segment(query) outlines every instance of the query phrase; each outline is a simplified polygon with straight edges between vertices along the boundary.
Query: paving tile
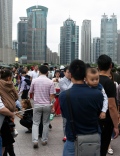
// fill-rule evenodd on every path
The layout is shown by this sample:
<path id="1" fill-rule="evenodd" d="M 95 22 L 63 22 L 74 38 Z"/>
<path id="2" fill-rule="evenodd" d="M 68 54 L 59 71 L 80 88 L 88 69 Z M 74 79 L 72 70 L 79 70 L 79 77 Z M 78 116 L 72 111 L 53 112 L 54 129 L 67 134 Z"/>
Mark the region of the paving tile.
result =
<path id="1" fill-rule="evenodd" d="M 62 142 L 63 134 L 62 117 L 55 117 L 53 121 L 51 123 L 53 128 L 51 129 L 53 130 L 49 130 L 49 137 L 48 144 L 46 146 L 42 146 L 41 143 L 41 137 L 39 140 L 39 148 L 37 149 L 33 149 L 32 140 L 31 134 L 26 134 L 25 132 L 27 129 L 23 127 L 19 124 L 19 119 L 17 118 L 15 119 L 16 127 L 17 130 L 19 134 L 18 135 L 15 139 L 16 141 L 14 145 L 15 152 L 16 156 L 62 156 L 63 149 L 64 143 Z M 120 147 L 119 149 L 120 141 L 120 137 L 118 137 L 118 138 L 112 141 L 111 144 L 112 147 L 114 151 L 114 156 L 120 156 Z M 108 154 L 107 156 L 109 156 Z"/>

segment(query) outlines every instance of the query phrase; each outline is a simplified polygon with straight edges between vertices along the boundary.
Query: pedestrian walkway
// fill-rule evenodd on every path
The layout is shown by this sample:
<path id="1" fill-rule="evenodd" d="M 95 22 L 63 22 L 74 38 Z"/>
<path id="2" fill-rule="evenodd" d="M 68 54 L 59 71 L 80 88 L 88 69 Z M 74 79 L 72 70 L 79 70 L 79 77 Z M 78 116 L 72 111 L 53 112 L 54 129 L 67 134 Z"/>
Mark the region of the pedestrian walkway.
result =
<path id="1" fill-rule="evenodd" d="M 14 145 L 15 149 L 15 152 L 16 156 L 62 156 L 63 147 L 64 143 L 62 141 L 63 134 L 62 131 L 62 121 L 61 117 L 55 117 L 53 121 L 51 122 L 52 126 L 52 130 L 49 131 L 49 140 L 47 145 L 46 146 L 42 146 L 41 143 L 41 139 L 39 139 L 39 148 L 37 149 L 33 149 L 31 134 L 26 134 L 25 132 L 27 129 L 23 127 L 19 124 L 19 120 L 16 116 L 16 128 L 19 134 L 18 135 L 16 139 L 16 141 Z"/>
<path id="2" fill-rule="evenodd" d="M 51 123 L 53 127 L 51 131 L 50 129 L 49 136 L 49 140 L 47 145 L 46 146 L 42 146 L 41 144 L 41 140 L 39 138 L 39 148 L 37 149 L 33 149 L 31 138 L 31 134 L 26 134 L 25 132 L 27 129 L 23 127 L 19 124 L 19 120 L 16 116 L 16 127 L 19 133 L 16 139 L 16 141 L 14 145 L 15 149 L 16 156 L 62 156 L 63 147 L 64 143 L 62 141 L 63 134 L 62 129 L 62 118 L 60 117 L 55 117 L 53 121 Z M 120 156 L 120 147 L 119 149 L 120 141 L 120 137 L 117 139 L 112 141 L 112 147 L 114 151 L 114 156 Z M 107 156 L 109 156 L 108 154 Z"/>

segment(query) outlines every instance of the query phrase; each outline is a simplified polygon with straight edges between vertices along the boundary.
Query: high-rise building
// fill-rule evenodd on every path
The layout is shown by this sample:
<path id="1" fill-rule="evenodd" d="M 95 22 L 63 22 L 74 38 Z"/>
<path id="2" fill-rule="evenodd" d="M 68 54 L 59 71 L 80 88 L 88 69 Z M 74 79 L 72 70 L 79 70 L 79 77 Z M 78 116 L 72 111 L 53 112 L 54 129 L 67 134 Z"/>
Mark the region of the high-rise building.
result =
<path id="1" fill-rule="evenodd" d="M 13 0 L 0 0 L 0 62 L 2 62 L 8 64 L 15 62 L 15 54 L 13 50 L 12 49 L 12 12 L 13 4 Z"/>
<path id="2" fill-rule="evenodd" d="M 82 24 L 81 31 L 81 58 L 84 62 L 89 63 L 91 63 L 91 20 L 84 20 Z"/>
<path id="3" fill-rule="evenodd" d="M 53 52 L 50 50 L 51 49 L 47 47 L 46 60 L 47 63 L 52 64 L 59 64 L 59 57 L 57 52 Z"/>
<path id="4" fill-rule="evenodd" d="M 23 56 L 26 56 L 27 54 L 27 17 L 20 17 L 20 20 L 18 24 L 17 25 L 17 31 L 18 45 L 18 56 L 19 58 Z"/>
<path id="5" fill-rule="evenodd" d="M 18 57 L 18 44 L 17 40 L 13 40 L 12 43 L 12 49 L 15 50 L 15 56 Z"/>
<path id="6" fill-rule="evenodd" d="M 60 64 L 70 64 L 74 59 L 78 59 L 79 57 L 79 26 L 76 26 L 76 22 L 69 18 L 69 19 L 66 20 L 63 24 L 63 25 L 60 30 Z"/>
<path id="7" fill-rule="evenodd" d="M 118 30 L 117 45 L 117 62 L 120 66 L 120 30 Z"/>
<path id="8" fill-rule="evenodd" d="M 110 19 L 109 17 L 108 19 L 108 16 L 104 14 L 102 17 L 101 22 L 101 34 L 100 49 L 100 54 L 105 54 L 111 57 L 113 62 L 116 63 L 117 63 L 117 20 L 116 15 L 113 14 Z"/>
<path id="9" fill-rule="evenodd" d="M 100 55 L 100 38 L 99 37 L 95 37 L 94 39 L 93 37 L 93 63 L 96 63 L 98 58 Z"/>
<path id="10" fill-rule="evenodd" d="M 47 8 L 43 6 L 34 6 L 27 9 L 28 24 L 27 39 L 27 58 L 28 62 L 32 63 L 33 62 L 42 63 L 46 61 L 46 57 L 47 39 L 47 18 L 48 8 Z"/>

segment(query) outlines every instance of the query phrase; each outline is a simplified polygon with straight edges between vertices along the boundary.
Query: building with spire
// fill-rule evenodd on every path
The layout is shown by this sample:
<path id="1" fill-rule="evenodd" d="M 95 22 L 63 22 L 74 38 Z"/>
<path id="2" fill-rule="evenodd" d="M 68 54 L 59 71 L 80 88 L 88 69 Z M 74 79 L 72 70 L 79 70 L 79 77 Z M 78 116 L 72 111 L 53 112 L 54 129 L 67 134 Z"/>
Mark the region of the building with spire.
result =
<path id="1" fill-rule="evenodd" d="M 60 64 L 65 64 L 63 65 L 70 64 L 74 59 L 78 59 L 79 57 L 79 26 L 76 25 L 76 22 L 69 18 L 63 23 L 63 25 L 60 29 Z"/>
<path id="2" fill-rule="evenodd" d="M 117 18 L 115 14 L 114 16 L 114 12 L 112 16 L 111 14 L 111 18 L 108 18 L 108 16 L 104 14 L 102 17 L 101 22 L 101 34 L 100 41 L 101 39 L 100 44 L 100 54 L 105 54 L 111 57 L 113 62 L 116 63 L 117 63 Z"/>

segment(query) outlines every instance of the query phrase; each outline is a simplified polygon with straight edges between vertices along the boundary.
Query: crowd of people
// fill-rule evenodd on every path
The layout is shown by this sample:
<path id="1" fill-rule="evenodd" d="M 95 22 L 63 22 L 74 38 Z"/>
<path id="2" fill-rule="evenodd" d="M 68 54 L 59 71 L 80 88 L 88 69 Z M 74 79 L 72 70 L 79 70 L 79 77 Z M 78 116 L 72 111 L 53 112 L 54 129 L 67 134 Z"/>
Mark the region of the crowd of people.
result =
<path id="1" fill-rule="evenodd" d="M 51 113 L 55 115 L 52 116 L 62 116 L 63 120 L 63 142 L 65 142 L 62 156 L 75 156 L 75 153 L 78 152 L 78 156 L 80 151 L 75 144 L 79 139 L 79 137 L 84 136 L 81 155 L 83 151 L 85 156 L 89 156 L 86 152 L 90 153 L 90 149 L 84 142 L 88 135 L 94 138 L 98 133 L 98 139 L 97 141 L 102 143 L 97 145 L 97 149 L 94 153 L 95 143 L 93 150 L 94 154 L 97 150 L 99 156 L 106 156 L 106 153 L 113 154 L 113 150 L 110 144 L 112 138 L 117 138 L 119 134 L 119 128 L 120 94 L 120 80 L 119 67 L 117 72 L 115 69 L 114 64 L 109 56 L 105 55 L 101 55 L 98 59 L 98 64 L 97 68 L 91 66 L 87 64 L 80 60 L 74 60 L 70 65 L 65 67 L 61 69 L 57 69 L 57 67 L 49 67 L 48 63 L 45 63 L 39 67 L 36 65 L 30 69 L 26 66 L 24 67 L 20 66 L 19 68 L 13 67 L 13 70 L 7 69 L 1 69 L 0 72 L 0 155 L 7 156 L 8 153 L 11 156 L 15 156 L 14 148 L 13 144 L 15 141 L 14 137 L 18 135 L 15 125 L 15 121 L 14 120 L 15 116 L 19 118 L 21 126 L 27 127 L 27 131 L 24 133 L 32 133 L 32 138 L 33 148 L 38 148 L 39 137 L 41 137 L 41 145 L 46 146 L 48 142 L 48 135 L 49 131 L 52 127 L 50 120 Z M 33 103 L 31 103 L 31 99 L 33 99 Z M 92 139 L 91 141 L 91 149 L 92 147 Z"/>

